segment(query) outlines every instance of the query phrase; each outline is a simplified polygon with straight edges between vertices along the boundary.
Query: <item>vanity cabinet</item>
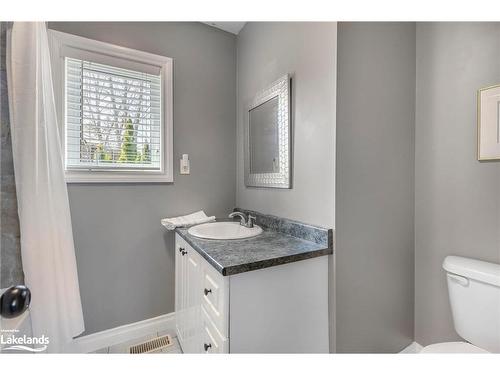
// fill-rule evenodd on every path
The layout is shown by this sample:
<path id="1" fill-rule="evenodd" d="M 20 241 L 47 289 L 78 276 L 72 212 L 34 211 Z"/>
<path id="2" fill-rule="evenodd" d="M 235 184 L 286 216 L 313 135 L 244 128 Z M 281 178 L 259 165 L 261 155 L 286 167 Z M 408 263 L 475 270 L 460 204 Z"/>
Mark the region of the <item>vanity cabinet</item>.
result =
<path id="1" fill-rule="evenodd" d="M 176 234 L 175 277 L 175 296 L 176 328 L 179 341 L 185 353 L 228 353 L 228 330 L 227 326 L 228 322 L 227 312 L 228 308 L 228 287 L 227 280 L 210 266 L 195 250 L 180 237 Z"/>
<path id="2" fill-rule="evenodd" d="M 328 256 L 322 256 L 290 263 L 224 276 L 216 269 L 180 235 L 176 233 L 175 256 L 175 306 L 177 335 L 184 353 L 329 353 L 328 307 Z"/>

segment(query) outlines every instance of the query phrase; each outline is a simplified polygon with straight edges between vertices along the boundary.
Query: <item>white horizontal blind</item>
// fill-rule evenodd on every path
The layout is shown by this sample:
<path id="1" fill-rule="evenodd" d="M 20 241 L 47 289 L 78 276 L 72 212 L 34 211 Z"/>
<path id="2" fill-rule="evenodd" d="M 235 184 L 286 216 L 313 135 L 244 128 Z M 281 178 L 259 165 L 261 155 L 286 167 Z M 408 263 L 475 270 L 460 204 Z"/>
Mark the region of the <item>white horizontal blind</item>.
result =
<path id="1" fill-rule="evenodd" d="M 161 102 L 162 104 L 161 75 L 154 75 L 67 57 L 65 61 L 66 123 L 65 133 L 66 143 L 66 169 L 134 171 L 160 171 L 162 167 L 161 161 L 163 152 Z"/>

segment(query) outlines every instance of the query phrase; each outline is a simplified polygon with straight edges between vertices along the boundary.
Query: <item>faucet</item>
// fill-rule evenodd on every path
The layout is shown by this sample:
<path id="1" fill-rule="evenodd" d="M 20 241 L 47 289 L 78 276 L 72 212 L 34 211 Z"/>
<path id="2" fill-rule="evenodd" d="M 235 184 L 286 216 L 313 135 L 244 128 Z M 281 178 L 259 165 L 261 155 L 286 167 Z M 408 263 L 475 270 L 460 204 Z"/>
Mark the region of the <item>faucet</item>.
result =
<path id="1" fill-rule="evenodd" d="M 230 218 L 233 218 L 237 216 L 240 217 L 240 225 L 244 226 L 248 228 L 253 228 L 256 217 L 249 214 L 248 216 L 244 213 L 237 211 L 231 213 L 227 216 Z"/>

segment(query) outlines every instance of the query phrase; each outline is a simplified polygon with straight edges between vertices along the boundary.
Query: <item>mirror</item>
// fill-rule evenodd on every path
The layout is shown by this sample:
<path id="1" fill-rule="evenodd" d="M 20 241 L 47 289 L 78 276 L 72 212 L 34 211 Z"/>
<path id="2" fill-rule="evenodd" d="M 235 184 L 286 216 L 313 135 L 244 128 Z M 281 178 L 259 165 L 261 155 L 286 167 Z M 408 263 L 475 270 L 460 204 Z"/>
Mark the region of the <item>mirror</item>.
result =
<path id="1" fill-rule="evenodd" d="M 290 117 L 289 110 L 290 93 L 289 95 L 290 77 L 286 75 L 256 95 L 248 110 L 248 120 L 246 125 L 245 160 L 245 180 L 246 186 L 259 187 L 290 188 Z"/>
<path id="2" fill-rule="evenodd" d="M 249 111 L 249 116 L 250 148 L 250 173 L 272 173 L 279 172 L 279 150 L 278 113 L 278 108 L 279 102 L 278 97 L 274 97 L 266 102 L 254 108 Z"/>

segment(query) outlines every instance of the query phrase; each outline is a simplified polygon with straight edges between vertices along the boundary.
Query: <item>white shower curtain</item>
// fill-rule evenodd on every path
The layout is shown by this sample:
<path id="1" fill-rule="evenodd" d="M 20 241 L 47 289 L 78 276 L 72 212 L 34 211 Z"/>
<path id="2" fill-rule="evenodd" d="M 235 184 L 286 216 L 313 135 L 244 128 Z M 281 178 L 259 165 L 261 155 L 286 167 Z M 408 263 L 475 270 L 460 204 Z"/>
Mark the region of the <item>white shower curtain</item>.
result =
<path id="1" fill-rule="evenodd" d="M 34 338 L 44 335 L 50 339 L 48 352 L 65 352 L 72 338 L 83 332 L 84 326 L 77 272 L 69 204 L 64 175 L 60 139 L 53 90 L 47 29 L 45 23 L 25 23 L 15 22 L 12 28 L 7 57 L 9 104 L 11 120 L 12 143 L 21 237 L 21 252 L 26 285 L 32 290 L 31 317 Z"/>

